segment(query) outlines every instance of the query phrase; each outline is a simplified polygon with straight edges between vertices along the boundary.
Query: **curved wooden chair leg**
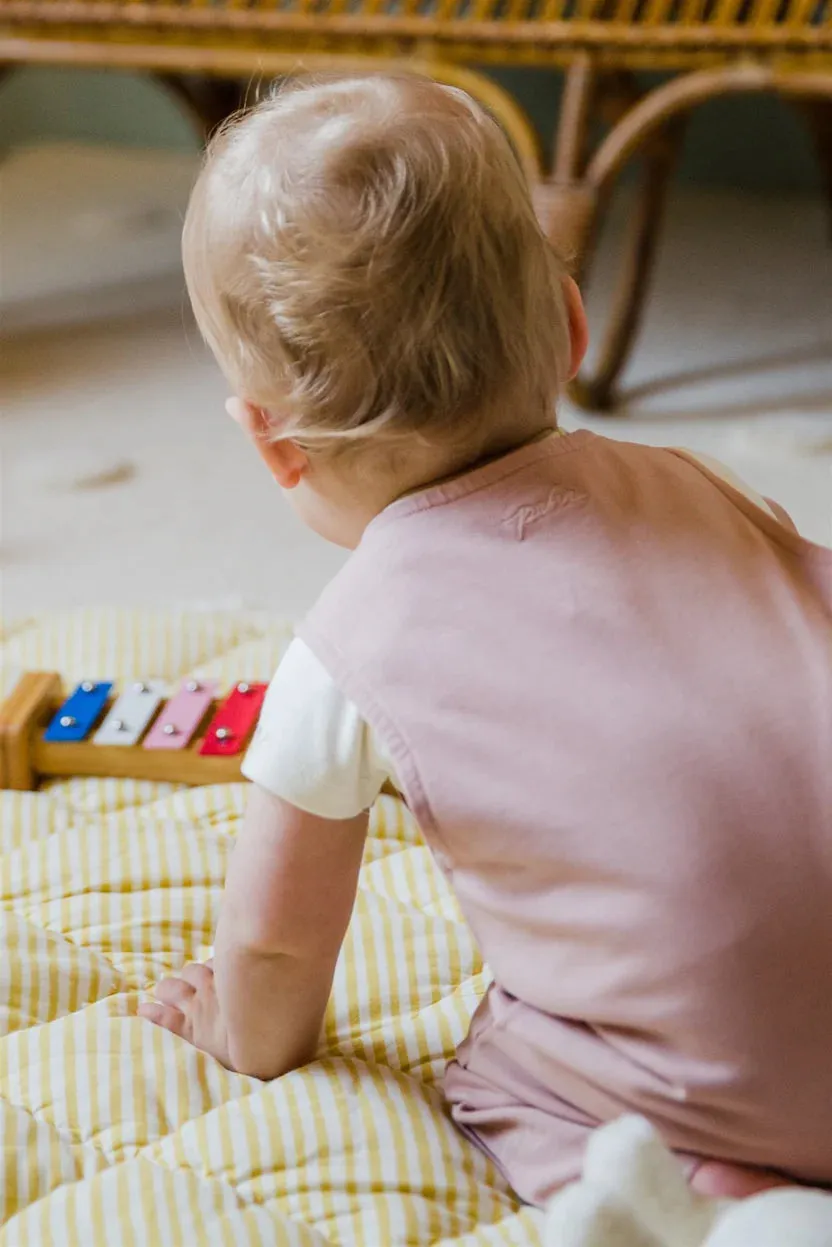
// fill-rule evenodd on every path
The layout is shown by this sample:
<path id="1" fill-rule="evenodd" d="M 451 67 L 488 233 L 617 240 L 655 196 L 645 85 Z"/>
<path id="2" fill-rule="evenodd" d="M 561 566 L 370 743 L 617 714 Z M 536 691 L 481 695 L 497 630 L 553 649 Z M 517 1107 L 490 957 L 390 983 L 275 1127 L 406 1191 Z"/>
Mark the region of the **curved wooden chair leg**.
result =
<path id="1" fill-rule="evenodd" d="M 821 72 L 794 72 L 756 63 L 745 63 L 697 71 L 672 80 L 648 92 L 610 131 L 589 160 L 584 181 L 600 196 L 605 195 L 630 157 L 641 151 L 647 156 L 658 137 L 664 133 L 670 144 L 669 150 L 658 149 L 646 164 L 641 210 L 636 219 L 629 253 L 630 262 L 609 334 L 601 353 L 601 363 L 594 377 L 579 379 L 574 388 L 575 400 L 585 406 L 607 409 L 612 405 L 614 383 L 623 366 L 634 337 L 650 271 L 669 174 L 681 132 L 674 129 L 693 109 L 709 100 L 725 94 L 752 94 L 770 90 L 790 100 L 811 103 L 817 109 L 832 108 L 832 75 Z"/>
<path id="2" fill-rule="evenodd" d="M 589 133 L 597 91 L 597 76 L 593 62 L 586 53 L 575 57 L 567 72 L 559 117 L 551 177 L 536 185 L 534 193 L 535 203 L 541 223 L 552 244 L 565 261 L 574 267 L 579 266 L 588 247 L 597 207 L 597 194 L 583 179 Z"/>
<path id="3" fill-rule="evenodd" d="M 574 60 L 567 74 L 559 121 L 552 178 L 537 190 L 537 207 L 551 241 L 579 278 L 588 262 L 608 193 L 616 177 L 597 180 L 591 176 L 592 160 L 587 168 L 588 137 L 593 118 L 602 115 L 615 129 L 644 96 L 632 74 L 599 71 L 587 54 Z M 649 137 L 643 147 L 643 176 L 639 202 L 630 231 L 624 267 L 594 376 L 581 375 L 570 388 L 571 395 L 581 406 L 606 411 L 614 405 L 614 385 L 627 360 L 636 335 L 649 284 L 669 180 L 682 137 L 681 125 L 674 120 Z"/>
<path id="4" fill-rule="evenodd" d="M 637 204 L 628 232 L 623 265 L 593 374 L 581 373 L 570 388 L 570 397 L 583 408 L 608 412 L 616 402 L 615 384 L 628 360 L 639 329 L 655 261 L 670 181 L 683 140 L 683 120 L 677 118 L 648 142 L 642 156 L 643 169 Z"/>
<path id="5" fill-rule="evenodd" d="M 168 73 L 158 73 L 153 76 L 184 108 L 201 142 L 205 142 L 221 123 L 243 106 L 244 100 L 242 87 L 236 82 L 218 78 Z"/>

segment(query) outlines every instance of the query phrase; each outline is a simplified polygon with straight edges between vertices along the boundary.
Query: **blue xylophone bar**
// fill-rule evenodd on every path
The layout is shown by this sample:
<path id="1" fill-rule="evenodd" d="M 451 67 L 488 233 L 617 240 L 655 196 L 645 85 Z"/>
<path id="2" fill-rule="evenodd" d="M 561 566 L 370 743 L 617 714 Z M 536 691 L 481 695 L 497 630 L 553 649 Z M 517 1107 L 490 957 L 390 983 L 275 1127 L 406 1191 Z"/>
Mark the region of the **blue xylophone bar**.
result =
<path id="1" fill-rule="evenodd" d="M 83 741 L 94 726 L 106 704 L 113 686 L 112 682 L 82 681 L 58 710 L 49 724 L 44 735 L 44 740 L 48 742 L 74 742 Z"/>

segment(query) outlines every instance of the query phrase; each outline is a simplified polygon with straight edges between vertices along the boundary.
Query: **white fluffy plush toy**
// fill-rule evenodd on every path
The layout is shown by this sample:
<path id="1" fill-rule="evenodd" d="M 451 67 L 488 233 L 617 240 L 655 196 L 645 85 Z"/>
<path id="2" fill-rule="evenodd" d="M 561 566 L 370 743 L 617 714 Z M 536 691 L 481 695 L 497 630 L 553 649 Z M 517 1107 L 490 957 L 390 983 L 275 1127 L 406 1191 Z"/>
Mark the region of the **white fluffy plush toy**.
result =
<path id="1" fill-rule="evenodd" d="M 551 1202 L 545 1218 L 545 1247 L 832 1247 L 832 1194 L 796 1187 L 783 1187 L 740 1202 L 705 1198 L 692 1192 L 677 1161 L 666 1149 L 648 1122 L 638 1117 L 624 1117 L 596 1131 L 588 1147 L 582 1179 L 565 1188 Z"/>

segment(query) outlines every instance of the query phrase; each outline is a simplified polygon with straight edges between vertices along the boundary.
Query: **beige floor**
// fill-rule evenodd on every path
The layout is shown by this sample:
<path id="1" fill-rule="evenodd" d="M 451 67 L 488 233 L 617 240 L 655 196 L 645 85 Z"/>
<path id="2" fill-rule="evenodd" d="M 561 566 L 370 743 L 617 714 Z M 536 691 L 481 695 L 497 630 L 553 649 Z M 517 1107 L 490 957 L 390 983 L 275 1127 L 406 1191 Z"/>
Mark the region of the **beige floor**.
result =
<path id="1" fill-rule="evenodd" d="M 2 541 L 2 607 L 8 619 L 59 607 L 99 603 L 181 604 L 198 602 L 262 606 L 294 616 L 305 608 L 339 563 L 340 555 L 300 528 L 224 414 L 225 388 L 185 313 L 175 259 L 179 217 L 191 170 L 169 160 L 147 156 L 137 173 L 133 155 L 53 152 L 12 167 L 3 200 L 2 283 L 6 336 L 2 341 Z M 782 501 L 809 536 L 832 544 L 832 248 L 822 204 L 809 199 L 764 199 L 700 192 L 675 197 L 656 287 L 628 385 L 629 411 L 618 421 L 580 417 L 564 405 L 564 424 L 586 423 L 613 436 L 688 446 L 718 455 L 760 490 Z M 613 229 L 590 295 L 593 323 L 600 323 L 612 273 Z M 60 171 L 62 196 L 44 194 Z"/>

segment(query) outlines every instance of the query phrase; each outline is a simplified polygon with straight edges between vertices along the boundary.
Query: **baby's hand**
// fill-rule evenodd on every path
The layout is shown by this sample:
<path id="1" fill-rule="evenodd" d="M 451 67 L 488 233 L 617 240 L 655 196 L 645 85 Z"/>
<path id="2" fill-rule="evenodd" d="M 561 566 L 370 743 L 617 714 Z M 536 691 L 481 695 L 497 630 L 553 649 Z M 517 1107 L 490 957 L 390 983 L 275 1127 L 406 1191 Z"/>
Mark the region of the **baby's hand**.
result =
<path id="1" fill-rule="evenodd" d="M 180 976 L 162 980 L 156 987 L 156 1001 L 140 1004 L 137 1013 L 154 1024 L 170 1031 L 216 1059 L 227 1068 L 233 1068 L 230 1060 L 226 1027 L 221 1017 L 211 961 L 204 964 L 189 964 L 182 971 Z"/>

